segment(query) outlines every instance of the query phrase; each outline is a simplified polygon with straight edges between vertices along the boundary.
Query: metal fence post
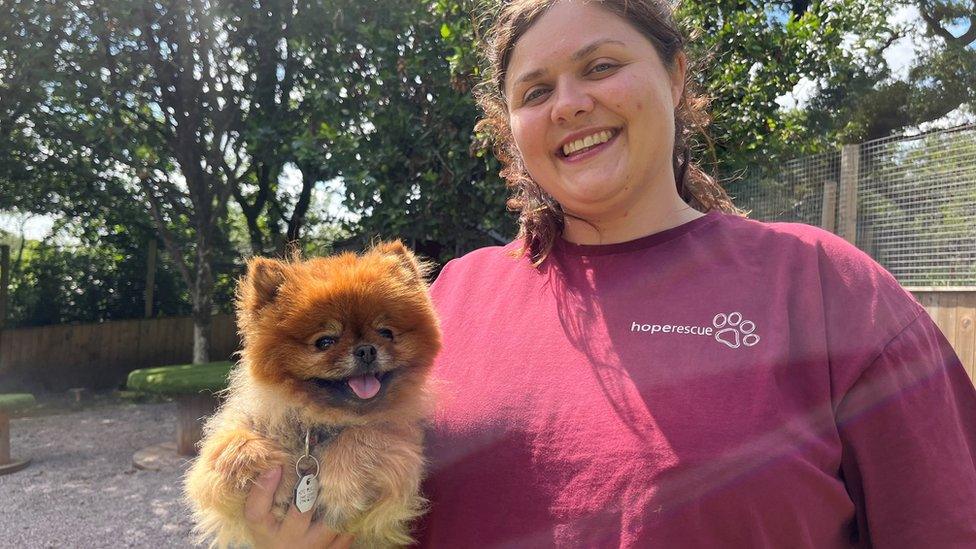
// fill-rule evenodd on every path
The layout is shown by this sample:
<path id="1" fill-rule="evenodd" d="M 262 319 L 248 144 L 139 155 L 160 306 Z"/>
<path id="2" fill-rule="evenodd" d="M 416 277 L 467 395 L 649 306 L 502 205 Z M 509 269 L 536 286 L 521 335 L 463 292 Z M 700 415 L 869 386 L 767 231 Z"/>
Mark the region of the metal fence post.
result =
<path id="1" fill-rule="evenodd" d="M 857 229 L 858 191 L 860 144 L 849 144 L 843 146 L 841 157 L 841 172 L 839 192 L 839 203 L 837 225 L 837 234 L 851 243 L 856 245 Z"/>
<path id="2" fill-rule="evenodd" d="M 826 181 L 824 184 L 821 217 L 821 228 L 831 232 L 836 232 L 837 184 L 835 181 Z"/>

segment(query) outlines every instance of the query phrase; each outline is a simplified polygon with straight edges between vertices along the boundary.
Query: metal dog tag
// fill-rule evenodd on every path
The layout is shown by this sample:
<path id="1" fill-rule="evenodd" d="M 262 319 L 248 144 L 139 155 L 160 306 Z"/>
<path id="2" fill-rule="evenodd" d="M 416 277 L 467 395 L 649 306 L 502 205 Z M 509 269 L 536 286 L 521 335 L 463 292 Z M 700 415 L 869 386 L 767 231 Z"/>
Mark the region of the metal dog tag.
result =
<path id="1" fill-rule="evenodd" d="M 311 509 L 316 499 L 318 490 L 318 484 L 316 479 L 316 475 L 309 474 L 302 477 L 299 481 L 296 487 L 295 498 L 295 506 L 300 512 L 304 513 Z"/>

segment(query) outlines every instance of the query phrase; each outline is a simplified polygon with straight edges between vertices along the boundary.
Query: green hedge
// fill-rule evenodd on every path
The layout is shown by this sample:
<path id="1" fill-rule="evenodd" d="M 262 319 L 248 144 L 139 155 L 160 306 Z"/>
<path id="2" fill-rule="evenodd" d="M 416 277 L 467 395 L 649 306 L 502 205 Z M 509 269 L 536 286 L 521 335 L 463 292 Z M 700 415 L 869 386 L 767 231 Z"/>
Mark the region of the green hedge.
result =
<path id="1" fill-rule="evenodd" d="M 31 394 L 22 393 L 20 394 L 0 394 L 0 412 L 8 413 L 22 410 L 34 406 L 35 402 L 35 397 Z"/>
<path id="2" fill-rule="evenodd" d="M 127 382 L 127 389 L 167 395 L 194 394 L 204 392 L 216 392 L 226 387 L 228 375 L 235 363 L 226 361 L 201 364 L 178 365 L 135 370 L 129 374 Z"/>

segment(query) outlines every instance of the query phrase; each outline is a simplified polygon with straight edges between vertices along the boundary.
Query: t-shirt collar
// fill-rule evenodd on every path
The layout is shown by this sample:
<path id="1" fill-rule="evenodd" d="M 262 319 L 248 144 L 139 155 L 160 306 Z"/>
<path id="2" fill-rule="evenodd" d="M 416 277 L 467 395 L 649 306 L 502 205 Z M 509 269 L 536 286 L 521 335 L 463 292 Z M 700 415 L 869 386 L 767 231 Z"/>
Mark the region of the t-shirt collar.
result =
<path id="1" fill-rule="evenodd" d="M 651 247 L 668 241 L 710 224 L 719 219 L 722 214 L 719 210 L 711 210 L 704 215 L 681 225 L 632 240 L 618 243 L 589 245 L 571 243 L 560 237 L 555 241 L 553 249 L 558 253 L 567 255 L 588 256 L 602 255 L 631 252 Z"/>

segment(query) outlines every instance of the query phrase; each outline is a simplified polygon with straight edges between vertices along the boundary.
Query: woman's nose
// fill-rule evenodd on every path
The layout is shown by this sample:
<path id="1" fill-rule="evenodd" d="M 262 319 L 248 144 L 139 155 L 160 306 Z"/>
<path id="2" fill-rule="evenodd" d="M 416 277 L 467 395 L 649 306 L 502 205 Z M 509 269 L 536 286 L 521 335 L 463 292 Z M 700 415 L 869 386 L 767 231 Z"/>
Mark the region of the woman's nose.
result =
<path id="1" fill-rule="evenodd" d="M 554 102 L 551 114 L 553 122 L 558 123 L 569 121 L 579 116 L 589 113 L 593 108 L 593 99 L 587 91 L 577 82 L 568 81 L 559 83 L 553 93 L 555 94 Z"/>

